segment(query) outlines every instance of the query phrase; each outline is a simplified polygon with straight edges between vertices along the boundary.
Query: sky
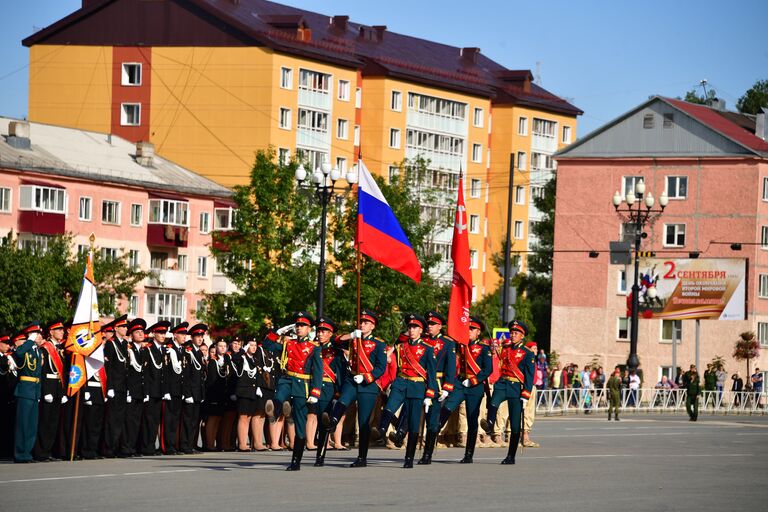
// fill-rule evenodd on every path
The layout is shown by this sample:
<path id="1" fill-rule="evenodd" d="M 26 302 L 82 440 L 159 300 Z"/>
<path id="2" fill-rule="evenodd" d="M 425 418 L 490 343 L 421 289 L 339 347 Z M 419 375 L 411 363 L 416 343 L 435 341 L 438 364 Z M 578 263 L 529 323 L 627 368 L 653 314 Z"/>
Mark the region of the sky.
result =
<path id="1" fill-rule="evenodd" d="M 537 1 L 495 0 L 281 0 L 285 4 L 330 15 L 349 15 L 352 21 L 369 25 L 386 25 L 388 30 L 460 47 L 480 47 L 484 54 L 511 69 L 530 69 L 536 76 L 538 63 L 540 84 L 551 92 L 567 99 L 585 112 L 578 120 L 578 135 L 582 136 L 623 114 L 653 95 L 683 96 L 705 79 L 730 110 L 735 108 L 737 99 L 758 80 L 768 79 L 768 41 L 764 36 L 764 23 L 768 16 L 768 0 L 697 1 L 669 0 L 628 1 L 624 0 L 541 0 Z M 23 38 L 78 9 L 82 0 L 24 0 L 4 9 L 0 22 L 0 115 L 21 118 L 26 117 L 28 106 L 28 49 L 20 45 Z"/>

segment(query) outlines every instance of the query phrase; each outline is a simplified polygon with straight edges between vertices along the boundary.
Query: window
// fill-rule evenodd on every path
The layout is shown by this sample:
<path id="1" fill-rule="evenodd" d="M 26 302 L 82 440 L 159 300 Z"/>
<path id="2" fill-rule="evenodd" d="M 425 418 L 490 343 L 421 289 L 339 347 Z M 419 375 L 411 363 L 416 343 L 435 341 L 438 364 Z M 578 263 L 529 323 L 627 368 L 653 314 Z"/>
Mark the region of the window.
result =
<path id="1" fill-rule="evenodd" d="M 0 212 L 10 213 L 12 208 L 11 201 L 11 188 L 0 188 Z"/>
<path id="2" fill-rule="evenodd" d="M 123 63 L 122 68 L 121 85 L 126 86 L 140 86 L 142 83 L 142 63 Z"/>
<path id="3" fill-rule="evenodd" d="M 306 109 L 299 109 L 298 114 L 297 127 L 301 129 L 315 131 L 313 132 L 328 133 L 328 113 Z"/>
<path id="4" fill-rule="evenodd" d="M 626 195 L 630 193 L 634 193 L 635 189 L 635 185 L 640 182 L 644 181 L 644 178 L 641 176 L 624 176 L 622 179 L 622 197 L 626 197 Z"/>
<path id="5" fill-rule="evenodd" d="M 121 106 L 121 126 L 136 126 L 140 125 L 141 121 L 141 105 L 137 103 L 122 103 Z"/>
<path id="6" fill-rule="evenodd" d="M 360 146 L 360 127 L 361 126 L 357 125 L 354 128 L 354 143 L 353 141 L 354 146 Z"/>
<path id="7" fill-rule="evenodd" d="M 757 335 L 758 340 L 761 346 L 768 346 L 768 322 L 758 322 Z"/>
<path id="8" fill-rule="evenodd" d="M 185 227 L 189 225 L 189 220 L 188 216 L 189 208 L 189 203 L 185 201 L 181 201 L 161 199 L 152 199 L 149 203 L 150 210 L 149 219 L 149 223 L 181 226 Z"/>
<path id="9" fill-rule="evenodd" d="M 556 135 L 557 123 L 553 121 L 536 118 L 534 118 L 532 130 L 534 135 L 551 138 L 555 139 Z"/>
<path id="10" fill-rule="evenodd" d="M 470 252 L 470 269 L 477 269 L 478 267 L 478 254 L 477 250 L 471 249 Z"/>
<path id="11" fill-rule="evenodd" d="M 471 179 L 470 184 L 470 197 L 473 198 L 479 198 L 481 194 L 481 181 L 478 179 Z"/>
<path id="12" fill-rule="evenodd" d="M 46 187 L 34 185 L 22 185 L 20 188 L 20 195 L 19 208 L 22 210 L 33 210 L 51 213 L 58 213 L 62 214 L 66 213 L 66 194 L 63 188 Z"/>
<path id="13" fill-rule="evenodd" d="M 666 188 L 668 199 L 685 199 L 687 196 L 687 176 L 666 176 Z"/>
<path id="14" fill-rule="evenodd" d="M 45 235 L 26 233 L 21 233 L 18 237 L 18 247 L 22 250 L 26 250 L 34 252 L 34 253 L 43 254 L 47 251 L 49 242 L 52 237 Z"/>
<path id="15" fill-rule="evenodd" d="M 654 128 L 654 115 L 652 114 L 645 114 L 643 117 L 643 129 L 650 129 Z"/>
<path id="16" fill-rule="evenodd" d="M 202 257 L 198 257 L 197 276 L 200 277 L 207 277 L 208 272 L 207 267 L 208 258 L 204 256 L 200 256 Z"/>
<path id="17" fill-rule="evenodd" d="M 674 121 L 674 114 L 672 113 L 666 113 L 664 114 L 663 115 L 663 128 L 672 128 Z"/>
<path id="18" fill-rule="evenodd" d="M 103 247 L 105 248 L 101 248 L 101 258 L 105 261 L 111 262 L 117 260 L 118 257 L 116 248 L 109 248 Z"/>
<path id="19" fill-rule="evenodd" d="M 402 111 L 402 93 L 399 91 L 392 91 L 391 96 L 391 105 L 390 103 L 391 110 L 399 112 Z"/>
<path id="20" fill-rule="evenodd" d="M 629 337 L 629 333 L 630 325 L 629 319 L 626 317 L 619 317 L 617 320 L 617 340 L 628 341 Z"/>
<path id="21" fill-rule="evenodd" d="M 82 244 L 78 244 L 77 247 L 77 254 L 80 255 L 86 255 L 88 254 L 90 250 L 90 246 L 88 245 Z"/>
<path id="22" fill-rule="evenodd" d="M 290 148 L 278 148 L 278 163 L 281 165 L 286 166 L 290 165 Z"/>
<path id="23" fill-rule="evenodd" d="M 139 316 L 139 297 L 135 295 L 132 295 L 129 300 L 128 315 L 132 317 L 136 317 Z"/>
<path id="24" fill-rule="evenodd" d="M 200 234 L 208 234 L 210 231 L 210 212 L 200 212 Z"/>
<path id="25" fill-rule="evenodd" d="M 763 180 L 763 186 L 762 197 L 763 201 L 768 201 L 768 177 L 764 177 Z"/>
<path id="26" fill-rule="evenodd" d="M 531 202 L 533 203 L 536 199 L 540 199 L 544 198 L 545 194 L 545 190 L 544 187 L 538 186 L 532 186 L 530 187 L 531 195 Z"/>
<path id="27" fill-rule="evenodd" d="M 761 248 L 764 249 L 768 249 L 768 226 L 761 226 Z"/>
<path id="28" fill-rule="evenodd" d="M 682 320 L 662 320 L 661 325 L 661 342 L 666 342 L 671 343 L 675 339 L 679 345 L 682 338 Z"/>
<path id="29" fill-rule="evenodd" d="M 517 155 L 517 159 L 518 163 L 517 168 L 521 171 L 525 171 L 527 167 L 527 154 L 524 152 L 518 152 Z"/>
<path id="30" fill-rule="evenodd" d="M 80 197 L 78 218 L 82 221 L 92 221 L 92 199 L 89 197 Z"/>
<path id="31" fill-rule="evenodd" d="M 514 226 L 514 238 L 517 239 L 523 239 L 523 222 L 521 221 L 515 221 Z"/>
<path id="32" fill-rule="evenodd" d="M 768 274 L 759 274 L 758 292 L 759 298 L 768 298 Z"/>
<path id="33" fill-rule="evenodd" d="M 361 88 L 356 88 L 355 99 L 355 107 L 359 109 L 360 108 L 362 107 L 362 92 Z"/>
<path id="34" fill-rule="evenodd" d="M 216 208 L 214 212 L 214 230 L 225 231 L 234 229 L 234 224 L 236 212 L 233 208 Z"/>
<path id="35" fill-rule="evenodd" d="M 390 166 L 389 169 L 389 183 L 392 183 L 395 179 L 395 178 L 399 176 L 400 172 L 400 168 L 396 166 Z"/>
<path id="36" fill-rule="evenodd" d="M 281 88 L 286 89 L 292 89 L 292 83 L 293 69 L 285 67 L 281 67 Z"/>
<path id="37" fill-rule="evenodd" d="M 400 149 L 401 141 L 400 142 L 401 137 L 400 130 L 392 128 L 390 130 L 389 147 L 396 149 Z"/>
<path id="38" fill-rule="evenodd" d="M 185 308 L 184 299 L 182 295 L 166 293 L 148 293 L 146 296 L 145 306 L 147 315 L 152 315 L 157 317 L 157 321 L 167 321 L 174 325 L 180 323 L 185 317 Z"/>
<path id="39" fill-rule="evenodd" d="M 347 159 L 342 157 L 337 157 L 336 160 L 336 167 L 339 171 L 342 177 L 346 177 L 347 165 Z"/>
<path id="40" fill-rule="evenodd" d="M 139 262 L 140 255 L 140 251 L 133 249 L 129 251 L 128 264 L 131 269 L 138 269 L 140 266 L 140 260 Z"/>
<path id="41" fill-rule="evenodd" d="M 621 295 L 627 295 L 627 273 L 626 269 L 618 270 L 617 289 L 617 293 Z"/>
<path id="42" fill-rule="evenodd" d="M 554 169 L 555 165 L 552 156 L 542 153 L 536 152 L 532 152 L 531 159 L 531 167 L 534 169 Z"/>
<path id="43" fill-rule="evenodd" d="M 484 127 L 483 126 L 484 118 L 484 112 L 482 108 L 475 107 L 473 111 L 473 126 L 480 128 Z"/>
<path id="44" fill-rule="evenodd" d="M 628 222 L 621 225 L 620 239 L 625 242 L 634 242 L 637 234 L 638 230 L 634 222 Z"/>
<path id="45" fill-rule="evenodd" d="M 178 270 L 184 272 L 188 271 L 188 256 L 185 254 L 179 254 L 177 258 L 178 262 Z"/>
<path id="46" fill-rule="evenodd" d="M 571 127 L 569 126 L 563 126 L 562 131 L 562 143 L 567 144 L 571 142 Z"/>
<path id="47" fill-rule="evenodd" d="M 480 216 L 478 215 L 470 215 L 469 218 L 469 232 L 472 233 L 479 233 L 480 231 Z"/>
<path id="48" fill-rule="evenodd" d="M 337 139 L 348 140 L 348 121 L 344 119 L 337 119 Z"/>
<path id="49" fill-rule="evenodd" d="M 408 105 L 409 109 L 418 111 L 424 113 L 451 119 L 463 121 L 466 119 L 467 112 L 467 104 L 445 99 L 413 93 L 409 93 L 408 98 Z"/>
<path id="50" fill-rule="evenodd" d="M 664 246 L 669 247 L 683 247 L 685 244 L 685 224 L 665 224 L 665 235 Z"/>
<path id="51" fill-rule="evenodd" d="M 338 99 L 342 101 L 349 101 L 350 97 L 350 82 L 346 80 L 339 80 L 338 85 Z"/>
<path id="52" fill-rule="evenodd" d="M 287 108 L 281 107 L 279 111 L 279 127 L 282 129 L 291 129 L 291 110 Z"/>
<path id="53" fill-rule="evenodd" d="M 515 204 L 521 204 L 519 205 L 525 204 L 525 187 L 523 186 L 516 186 L 515 189 Z"/>
<path id="54" fill-rule="evenodd" d="M 328 94 L 331 86 L 331 75 L 304 69 L 300 69 L 299 85 L 299 89 L 302 89 L 314 92 Z"/>
<path id="55" fill-rule="evenodd" d="M 519 118 L 518 129 L 518 134 L 524 136 L 528 135 L 528 121 L 527 117 L 521 117 Z"/>
<path id="56" fill-rule="evenodd" d="M 167 269 L 167 261 L 168 255 L 164 252 L 150 252 L 150 270 L 163 270 Z"/>
<path id="57" fill-rule="evenodd" d="M 130 219 L 131 226 L 141 226 L 143 217 L 143 206 L 140 204 L 131 204 L 131 215 Z"/>
<path id="58" fill-rule="evenodd" d="M 107 200 L 102 201 L 102 222 L 106 224 L 113 224 L 120 225 L 120 203 L 115 201 Z"/>
<path id="59" fill-rule="evenodd" d="M 482 145 L 480 144 L 473 144 L 472 149 L 472 161 L 478 163 L 482 162 Z"/>

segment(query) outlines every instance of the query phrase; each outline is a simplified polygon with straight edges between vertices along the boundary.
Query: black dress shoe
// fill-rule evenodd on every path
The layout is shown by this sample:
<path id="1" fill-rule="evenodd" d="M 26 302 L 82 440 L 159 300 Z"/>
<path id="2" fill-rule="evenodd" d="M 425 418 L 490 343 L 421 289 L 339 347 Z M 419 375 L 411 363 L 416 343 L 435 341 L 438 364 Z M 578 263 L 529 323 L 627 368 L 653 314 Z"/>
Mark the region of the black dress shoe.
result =
<path id="1" fill-rule="evenodd" d="M 515 458 L 508 456 L 500 463 L 503 465 L 514 465 L 515 463 Z"/>
<path id="2" fill-rule="evenodd" d="M 367 460 L 363 458 L 359 457 L 352 463 L 351 463 L 349 467 L 354 468 L 367 467 Z"/>

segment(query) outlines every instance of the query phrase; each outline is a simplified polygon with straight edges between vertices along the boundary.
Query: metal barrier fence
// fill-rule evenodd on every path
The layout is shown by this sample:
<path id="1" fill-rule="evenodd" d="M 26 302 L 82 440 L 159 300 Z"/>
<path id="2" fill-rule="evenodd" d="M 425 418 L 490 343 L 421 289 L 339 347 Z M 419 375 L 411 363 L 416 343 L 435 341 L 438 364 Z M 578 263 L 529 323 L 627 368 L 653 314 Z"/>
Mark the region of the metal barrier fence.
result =
<path id="1" fill-rule="evenodd" d="M 577 413 L 607 412 L 610 391 L 606 388 L 598 389 L 549 389 L 536 391 L 536 413 L 546 415 Z M 636 390 L 623 389 L 620 404 L 620 411 L 627 412 L 667 413 L 686 412 L 687 389 L 667 389 L 645 388 Z M 766 415 L 767 392 L 758 393 L 750 391 L 735 392 L 729 391 L 703 391 L 699 396 L 699 414 L 731 414 Z"/>

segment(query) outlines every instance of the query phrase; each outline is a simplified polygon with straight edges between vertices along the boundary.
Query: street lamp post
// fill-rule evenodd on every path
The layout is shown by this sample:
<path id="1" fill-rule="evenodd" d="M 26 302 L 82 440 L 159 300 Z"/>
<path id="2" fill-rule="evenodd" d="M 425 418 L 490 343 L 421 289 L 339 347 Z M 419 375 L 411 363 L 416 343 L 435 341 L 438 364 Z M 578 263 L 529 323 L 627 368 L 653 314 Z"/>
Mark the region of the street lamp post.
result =
<path id="1" fill-rule="evenodd" d="M 631 326 L 630 343 L 630 352 L 627 363 L 630 372 L 638 369 L 639 361 L 637 354 L 639 307 L 639 255 L 641 240 L 648 235 L 642 230 L 646 224 L 655 220 L 664 210 L 669 201 L 666 192 L 662 192 L 658 202 L 660 209 L 654 209 L 655 199 L 649 191 L 646 195 L 644 181 L 639 181 L 635 186 L 633 191 L 629 191 L 624 198 L 617 190 L 613 196 L 613 203 L 615 210 L 624 223 L 632 225 L 634 229 L 634 276 L 632 290 Z M 655 288 L 650 288 L 647 293 L 651 299 L 657 294 Z"/>
<path id="2" fill-rule="evenodd" d="M 341 173 L 338 168 L 332 168 L 328 162 L 324 161 L 312 174 L 310 179 L 311 183 L 306 186 L 310 188 L 314 187 L 314 192 L 322 207 L 321 222 L 320 258 L 318 272 L 316 313 L 318 317 L 323 316 L 325 275 L 326 271 L 325 258 L 327 234 L 327 213 L 329 201 L 335 196 L 335 184 L 341 177 Z M 307 172 L 301 163 L 294 173 L 299 186 L 303 185 L 307 178 Z M 357 182 L 357 173 L 351 170 L 344 176 L 350 187 Z"/>

